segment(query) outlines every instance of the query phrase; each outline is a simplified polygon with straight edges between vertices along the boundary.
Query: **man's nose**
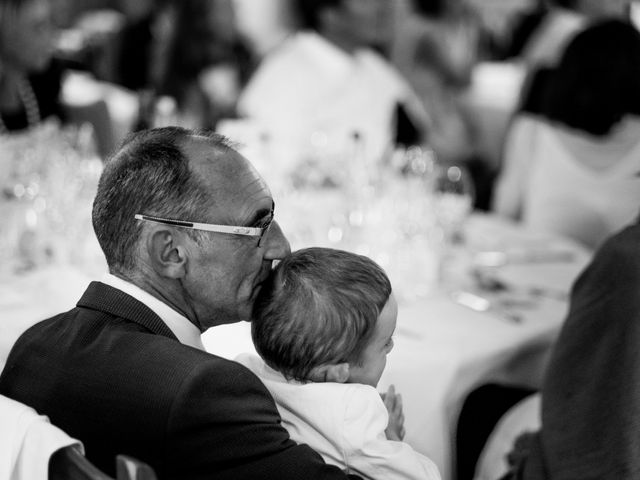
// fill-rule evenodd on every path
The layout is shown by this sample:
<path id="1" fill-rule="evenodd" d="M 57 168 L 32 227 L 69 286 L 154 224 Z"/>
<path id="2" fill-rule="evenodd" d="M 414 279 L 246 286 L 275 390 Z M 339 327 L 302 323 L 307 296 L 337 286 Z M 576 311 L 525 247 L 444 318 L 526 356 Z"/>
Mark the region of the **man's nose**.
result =
<path id="1" fill-rule="evenodd" d="M 264 247 L 265 249 L 265 259 L 272 260 L 282 259 L 291 252 L 290 245 L 278 223 L 274 220 L 266 235 Z"/>

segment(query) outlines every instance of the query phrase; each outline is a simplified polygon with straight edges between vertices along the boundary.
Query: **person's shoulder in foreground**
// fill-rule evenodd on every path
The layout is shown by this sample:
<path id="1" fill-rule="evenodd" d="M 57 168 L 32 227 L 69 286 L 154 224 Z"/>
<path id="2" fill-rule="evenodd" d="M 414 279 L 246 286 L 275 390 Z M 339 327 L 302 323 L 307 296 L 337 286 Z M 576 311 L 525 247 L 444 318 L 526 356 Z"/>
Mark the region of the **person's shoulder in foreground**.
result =
<path id="1" fill-rule="evenodd" d="M 212 326 L 249 319 L 253 301 L 272 267 L 272 262 L 285 256 L 290 247 L 273 216 L 273 200 L 266 184 L 246 159 L 237 153 L 223 136 L 171 127 L 134 133 L 106 164 L 93 206 L 93 225 L 111 271 L 102 282 L 92 282 L 74 309 L 34 325 L 15 343 L 0 380 L 0 393 L 31 406 L 69 434 L 83 442 L 90 462 L 113 475 L 116 454 L 128 454 L 151 465 L 160 478 L 282 479 L 347 478 L 338 468 L 328 465 L 309 447 L 295 444 L 284 429 L 271 396 L 257 377 L 244 367 L 201 350 L 200 333 Z"/>
<path id="2" fill-rule="evenodd" d="M 536 433 L 528 432 L 517 439 L 509 455 L 510 470 L 503 480 L 578 479 L 630 480 L 640 477 L 640 445 L 636 440 L 640 432 L 637 420 L 640 401 L 640 385 L 638 347 L 640 335 L 640 258 L 638 247 L 640 243 L 640 224 L 637 220 L 609 238 L 596 252 L 591 262 L 573 284 L 568 314 L 551 354 L 542 388 L 541 427 Z"/>

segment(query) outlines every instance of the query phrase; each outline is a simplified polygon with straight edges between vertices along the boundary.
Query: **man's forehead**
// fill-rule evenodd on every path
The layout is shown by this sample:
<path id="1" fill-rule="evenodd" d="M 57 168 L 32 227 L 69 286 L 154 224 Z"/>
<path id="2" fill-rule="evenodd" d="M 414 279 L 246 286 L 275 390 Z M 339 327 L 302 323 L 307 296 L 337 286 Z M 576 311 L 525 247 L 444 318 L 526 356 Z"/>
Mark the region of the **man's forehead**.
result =
<path id="1" fill-rule="evenodd" d="M 183 148 L 189 159 L 191 167 L 209 187 L 212 196 L 218 204 L 227 204 L 247 203 L 257 208 L 263 208 L 263 203 L 269 207 L 271 202 L 270 193 L 264 181 L 246 158 L 236 151 L 230 148 L 217 146 L 205 137 L 191 139 Z"/>

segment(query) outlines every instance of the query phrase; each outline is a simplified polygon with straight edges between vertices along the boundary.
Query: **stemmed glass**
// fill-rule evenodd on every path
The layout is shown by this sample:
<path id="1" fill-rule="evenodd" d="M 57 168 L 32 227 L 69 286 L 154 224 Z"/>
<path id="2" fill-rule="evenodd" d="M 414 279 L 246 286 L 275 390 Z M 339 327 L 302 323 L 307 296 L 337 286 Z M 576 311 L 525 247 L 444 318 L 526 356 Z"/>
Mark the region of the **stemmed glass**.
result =
<path id="1" fill-rule="evenodd" d="M 384 222 L 376 232 L 375 237 L 378 242 L 382 243 L 387 259 L 386 269 L 393 283 L 396 294 L 401 302 L 411 302 L 432 292 L 437 283 L 439 246 L 437 237 L 433 236 L 437 227 L 433 205 L 433 195 L 434 167 L 436 163 L 436 156 L 433 150 L 425 145 L 415 146 L 395 150 L 390 160 L 392 170 L 387 174 L 384 199 L 380 205 L 383 210 L 382 218 Z"/>
<path id="2" fill-rule="evenodd" d="M 452 164 L 437 165 L 433 188 L 433 197 L 435 214 L 440 230 L 441 239 L 439 261 L 439 280 L 440 286 L 446 289 L 461 282 L 465 277 L 466 265 L 464 248 L 460 248 L 465 244 L 464 232 L 465 222 L 473 208 L 475 192 L 470 175 L 464 166 Z"/>
<path id="3" fill-rule="evenodd" d="M 442 228 L 447 243 L 455 244 L 463 242 L 464 225 L 465 221 L 473 209 L 475 194 L 474 186 L 468 171 L 463 165 L 439 165 L 436 170 L 436 176 L 433 188 L 436 216 Z"/>

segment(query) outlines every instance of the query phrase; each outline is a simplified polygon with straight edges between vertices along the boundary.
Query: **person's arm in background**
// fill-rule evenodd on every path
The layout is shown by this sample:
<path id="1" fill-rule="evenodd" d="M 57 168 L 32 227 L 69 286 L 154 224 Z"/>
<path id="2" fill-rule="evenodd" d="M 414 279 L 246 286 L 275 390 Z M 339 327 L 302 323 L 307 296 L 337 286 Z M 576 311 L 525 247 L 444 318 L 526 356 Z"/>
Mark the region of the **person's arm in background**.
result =
<path id="1" fill-rule="evenodd" d="M 80 125 L 87 122 L 94 127 L 97 150 L 100 155 L 104 160 L 117 147 L 132 129 L 137 118 L 139 101 L 137 94 L 125 88 L 112 83 L 99 81 L 86 72 L 74 71 L 68 71 L 63 78 L 60 99 L 62 108 L 67 122 Z"/>
<path id="2" fill-rule="evenodd" d="M 521 114 L 515 117 L 510 127 L 505 140 L 501 170 L 497 180 L 491 210 L 499 215 L 517 220 L 521 218 L 523 208 L 524 194 L 527 188 L 528 178 L 534 156 L 535 142 L 535 135 L 537 120 L 526 114 Z"/>
<path id="3" fill-rule="evenodd" d="M 110 113 L 105 99 L 96 99 L 95 101 L 84 104 L 68 104 L 63 102 L 62 107 L 68 122 L 79 126 L 88 123 L 93 127 L 97 151 L 101 158 L 105 159 L 116 146 Z"/>

